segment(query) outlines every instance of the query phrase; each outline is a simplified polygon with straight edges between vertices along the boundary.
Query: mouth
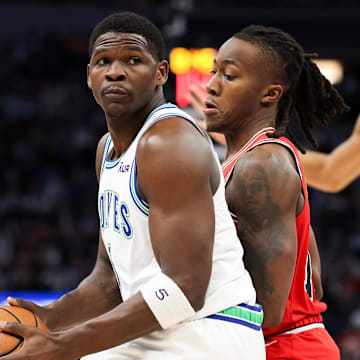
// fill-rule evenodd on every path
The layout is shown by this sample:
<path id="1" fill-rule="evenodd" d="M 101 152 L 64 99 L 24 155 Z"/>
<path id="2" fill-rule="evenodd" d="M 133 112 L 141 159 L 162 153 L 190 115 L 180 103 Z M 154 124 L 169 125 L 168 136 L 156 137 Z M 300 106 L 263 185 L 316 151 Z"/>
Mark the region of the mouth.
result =
<path id="1" fill-rule="evenodd" d="M 216 104 L 216 103 L 209 99 L 207 99 L 204 101 L 205 107 L 203 110 L 203 113 L 206 115 L 213 115 L 219 113 L 219 110 Z"/>
<path id="2" fill-rule="evenodd" d="M 130 93 L 125 88 L 113 85 L 108 87 L 103 90 L 103 94 L 106 96 L 115 97 L 123 97 L 128 95 Z"/>

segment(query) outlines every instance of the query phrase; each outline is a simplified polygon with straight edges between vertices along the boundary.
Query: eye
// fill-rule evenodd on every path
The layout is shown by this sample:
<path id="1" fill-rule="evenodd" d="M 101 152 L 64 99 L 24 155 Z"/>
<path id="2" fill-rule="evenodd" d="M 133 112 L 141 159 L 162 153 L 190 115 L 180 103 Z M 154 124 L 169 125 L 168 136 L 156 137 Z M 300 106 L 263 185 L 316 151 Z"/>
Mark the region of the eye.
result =
<path id="1" fill-rule="evenodd" d="M 214 69 L 209 72 L 213 75 L 217 74 L 216 73 L 216 69 L 215 71 Z"/>
<path id="2" fill-rule="evenodd" d="M 109 64 L 110 60 L 109 62 L 109 59 L 104 57 L 105 58 L 101 58 L 98 60 L 96 62 L 97 65 L 103 65 L 101 66 L 108 64 Z"/>
<path id="3" fill-rule="evenodd" d="M 224 76 L 226 80 L 231 80 L 235 77 L 233 75 L 227 74 L 225 72 Z"/>
<path id="4" fill-rule="evenodd" d="M 139 64 L 141 61 L 139 57 L 135 56 L 131 57 L 129 60 L 129 64 L 134 65 Z"/>

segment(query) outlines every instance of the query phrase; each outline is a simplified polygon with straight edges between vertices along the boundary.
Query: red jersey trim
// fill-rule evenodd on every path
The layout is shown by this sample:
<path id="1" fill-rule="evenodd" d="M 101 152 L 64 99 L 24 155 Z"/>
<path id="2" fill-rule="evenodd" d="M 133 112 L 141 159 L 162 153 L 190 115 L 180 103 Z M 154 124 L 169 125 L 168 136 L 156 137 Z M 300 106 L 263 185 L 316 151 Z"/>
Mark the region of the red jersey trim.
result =
<path id="1" fill-rule="evenodd" d="M 259 138 L 267 133 L 276 131 L 275 129 L 271 127 L 267 127 L 259 131 L 255 134 L 253 136 L 242 148 L 229 159 L 225 161 L 222 165 L 223 173 L 225 181 L 225 185 L 226 185 L 232 173 L 234 166 L 239 158 L 245 153 L 257 142 Z"/>

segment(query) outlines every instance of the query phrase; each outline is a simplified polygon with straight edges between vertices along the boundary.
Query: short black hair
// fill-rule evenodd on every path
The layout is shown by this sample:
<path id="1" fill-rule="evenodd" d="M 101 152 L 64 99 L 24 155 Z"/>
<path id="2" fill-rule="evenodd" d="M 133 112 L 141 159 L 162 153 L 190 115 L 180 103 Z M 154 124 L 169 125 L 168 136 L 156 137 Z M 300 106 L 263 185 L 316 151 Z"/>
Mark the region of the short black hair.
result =
<path id="1" fill-rule="evenodd" d="M 131 12 L 117 12 L 119 13 L 114 13 L 106 17 L 96 25 L 91 34 L 89 41 L 89 56 L 91 57 L 95 41 L 102 35 L 107 32 L 124 33 L 134 33 L 143 36 L 148 42 L 150 50 L 158 59 L 160 61 L 164 60 L 165 54 L 165 47 L 162 35 L 158 27 L 148 19 L 138 14 Z"/>
<path id="2" fill-rule="evenodd" d="M 289 33 L 277 28 L 258 25 L 250 25 L 232 36 L 248 42 L 257 47 L 266 58 L 267 65 L 273 76 L 282 82 L 287 87 L 279 102 L 276 123 L 276 131 L 267 136 L 279 137 L 287 133 L 300 150 L 304 152 L 289 128 L 290 122 L 298 122 L 307 139 L 316 148 L 317 143 L 311 131 L 315 122 L 327 126 L 328 120 L 349 110 L 340 94 L 321 73 L 318 67 L 312 60 L 317 57 L 317 54 L 306 54 L 301 46 Z"/>

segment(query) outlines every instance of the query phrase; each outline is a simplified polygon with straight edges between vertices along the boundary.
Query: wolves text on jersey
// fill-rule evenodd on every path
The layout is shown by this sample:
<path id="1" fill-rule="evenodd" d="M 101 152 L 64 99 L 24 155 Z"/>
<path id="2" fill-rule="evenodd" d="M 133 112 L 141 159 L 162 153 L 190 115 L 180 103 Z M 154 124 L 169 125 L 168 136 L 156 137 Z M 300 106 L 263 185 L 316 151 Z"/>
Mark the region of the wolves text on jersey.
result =
<path id="1" fill-rule="evenodd" d="M 127 239 L 131 239 L 133 236 L 133 229 L 130 222 L 130 214 L 128 205 L 124 202 L 120 202 L 119 195 L 115 192 L 111 190 L 107 190 L 99 195 L 98 207 L 101 230 L 103 231 L 111 226 L 113 230 L 121 234 Z"/>

